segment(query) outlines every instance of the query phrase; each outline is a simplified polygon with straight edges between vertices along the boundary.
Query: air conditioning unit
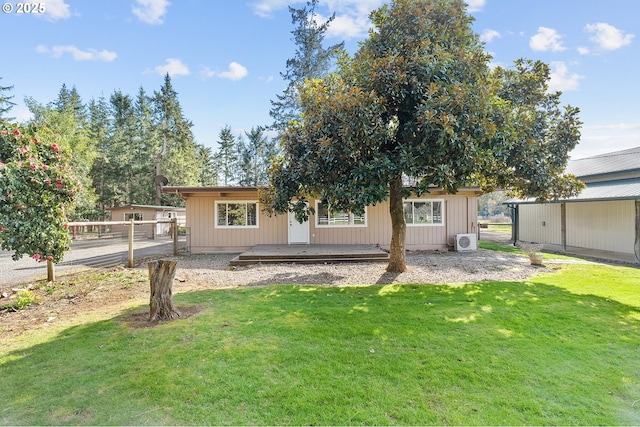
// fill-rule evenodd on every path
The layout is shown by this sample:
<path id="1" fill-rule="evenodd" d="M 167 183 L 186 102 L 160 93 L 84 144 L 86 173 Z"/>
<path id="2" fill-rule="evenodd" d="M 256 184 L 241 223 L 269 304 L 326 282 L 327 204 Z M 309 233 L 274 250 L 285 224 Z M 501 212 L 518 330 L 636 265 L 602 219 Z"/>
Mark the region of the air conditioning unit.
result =
<path id="1" fill-rule="evenodd" d="M 454 244 L 455 251 L 462 252 L 469 252 L 477 250 L 477 243 L 475 234 L 456 234 L 455 237 L 455 246 Z"/>

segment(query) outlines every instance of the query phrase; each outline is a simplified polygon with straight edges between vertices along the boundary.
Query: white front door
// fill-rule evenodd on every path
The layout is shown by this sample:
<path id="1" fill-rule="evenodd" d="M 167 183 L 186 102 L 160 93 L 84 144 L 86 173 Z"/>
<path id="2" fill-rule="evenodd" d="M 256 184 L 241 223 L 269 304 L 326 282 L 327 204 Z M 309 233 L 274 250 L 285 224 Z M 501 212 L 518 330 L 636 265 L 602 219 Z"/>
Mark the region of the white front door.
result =
<path id="1" fill-rule="evenodd" d="M 157 223 L 156 226 L 156 236 L 161 236 L 163 233 L 163 224 L 161 223 Z M 156 220 L 161 220 L 163 219 L 163 215 L 161 212 L 157 212 L 156 215 Z"/>
<path id="2" fill-rule="evenodd" d="M 310 222 L 306 221 L 301 224 L 295 217 L 295 213 L 289 212 L 288 215 L 289 226 L 288 229 L 288 240 L 289 244 L 309 244 L 309 223 Z"/>

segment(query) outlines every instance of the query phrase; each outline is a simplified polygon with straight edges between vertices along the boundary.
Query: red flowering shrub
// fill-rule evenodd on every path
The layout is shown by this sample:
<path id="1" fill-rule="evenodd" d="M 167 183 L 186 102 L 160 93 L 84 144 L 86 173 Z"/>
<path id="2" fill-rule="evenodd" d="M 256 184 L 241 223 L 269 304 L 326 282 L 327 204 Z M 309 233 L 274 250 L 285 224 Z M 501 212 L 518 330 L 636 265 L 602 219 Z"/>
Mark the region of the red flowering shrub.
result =
<path id="1" fill-rule="evenodd" d="M 26 255 L 40 262 L 51 260 L 55 263 L 61 262 L 65 251 L 69 249 L 70 241 L 65 210 L 73 205 L 76 194 L 80 189 L 77 181 L 69 165 L 71 155 L 67 149 L 57 144 L 59 138 L 47 128 L 33 124 L 25 126 L 0 121 L 0 246 L 5 250 L 14 251 L 13 259 L 17 260 Z M 51 185 L 52 181 L 59 184 L 55 186 Z"/>

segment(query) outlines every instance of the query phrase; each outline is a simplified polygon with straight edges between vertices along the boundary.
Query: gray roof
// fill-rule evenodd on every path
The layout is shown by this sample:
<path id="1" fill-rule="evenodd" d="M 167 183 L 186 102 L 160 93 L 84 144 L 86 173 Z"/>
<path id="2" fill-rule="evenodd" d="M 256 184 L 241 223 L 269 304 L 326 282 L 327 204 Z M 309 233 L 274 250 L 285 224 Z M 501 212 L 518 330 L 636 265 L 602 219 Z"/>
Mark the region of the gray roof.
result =
<path id="1" fill-rule="evenodd" d="M 627 200 L 640 199 L 640 178 L 635 179 L 629 179 L 613 181 L 600 182 L 588 184 L 586 188 L 577 196 L 566 199 L 562 199 L 555 201 L 551 201 L 551 203 L 558 202 L 572 202 L 591 201 L 614 200 Z M 530 204 L 537 203 L 533 197 L 525 200 L 515 199 L 509 199 L 502 204 Z"/>
<path id="2" fill-rule="evenodd" d="M 576 175 L 578 178 L 591 177 L 599 175 L 605 175 L 633 171 L 640 171 L 640 147 L 628 149 L 575 160 L 569 160 L 567 167 L 566 172 Z"/>
<path id="3" fill-rule="evenodd" d="M 574 202 L 587 201 L 640 199 L 640 147 L 628 149 L 581 159 L 569 160 L 566 172 L 576 175 L 580 179 L 584 180 L 587 186 L 579 195 L 568 199 L 559 200 L 556 202 Z M 525 204 L 536 203 L 535 198 L 523 200 L 513 199 L 503 202 L 507 204 Z"/>
<path id="4" fill-rule="evenodd" d="M 577 196 L 567 200 L 568 201 L 602 200 L 613 199 L 633 199 L 640 198 L 640 178 L 636 179 L 632 179 L 594 183 L 590 184 Z"/>

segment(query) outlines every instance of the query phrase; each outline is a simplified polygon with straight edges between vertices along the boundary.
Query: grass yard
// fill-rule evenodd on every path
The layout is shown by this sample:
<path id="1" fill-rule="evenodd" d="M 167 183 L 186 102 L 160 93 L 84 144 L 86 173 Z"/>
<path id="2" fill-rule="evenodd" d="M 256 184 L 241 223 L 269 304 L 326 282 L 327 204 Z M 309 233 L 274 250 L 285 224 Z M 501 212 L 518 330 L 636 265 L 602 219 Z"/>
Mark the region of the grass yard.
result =
<path id="1" fill-rule="evenodd" d="M 176 425 L 447 425 L 640 425 L 640 269 L 581 264 L 557 266 L 557 272 L 536 276 L 529 282 L 488 282 L 458 286 L 424 285 L 345 287 L 306 287 L 289 285 L 192 292 L 174 296 L 179 307 L 200 307 L 195 316 L 149 328 L 132 328 L 127 319 L 148 311 L 148 307 L 135 308 L 122 316 L 68 328 L 53 338 L 45 338 L 9 352 L 0 350 L 0 423 L 7 425 Z"/>
<path id="2" fill-rule="evenodd" d="M 510 223 L 489 223 L 488 226 L 488 231 L 496 232 L 500 232 L 504 233 L 511 234 L 512 230 L 512 224 Z"/>

